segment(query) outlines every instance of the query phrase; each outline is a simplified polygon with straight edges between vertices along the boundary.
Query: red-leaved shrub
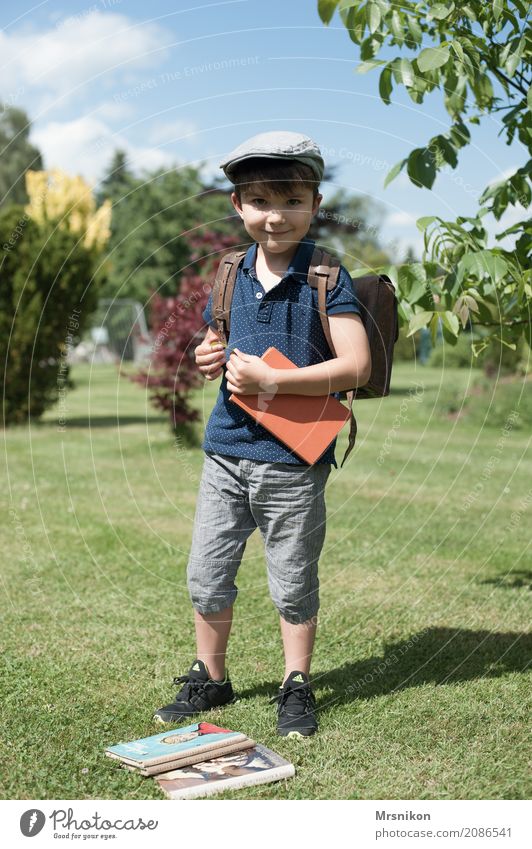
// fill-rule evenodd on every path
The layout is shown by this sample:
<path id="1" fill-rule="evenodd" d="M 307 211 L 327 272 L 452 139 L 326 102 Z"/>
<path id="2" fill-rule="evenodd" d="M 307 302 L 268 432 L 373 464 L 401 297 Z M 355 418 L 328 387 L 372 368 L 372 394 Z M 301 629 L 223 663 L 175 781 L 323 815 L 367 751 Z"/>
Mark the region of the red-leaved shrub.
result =
<path id="1" fill-rule="evenodd" d="M 202 317 L 202 312 L 207 302 L 221 257 L 238 243 L 233 236 L 209 233 L 194 238 L 192 243 L 193 251 L 190 264 L 180 276 L 176 297 L 165 298 L 155 293 L 151 297 L 150 318 L 150 328 L 153 339 L 151 356 L 147 365 L 129 378 L 147 388 L 150 401 L 155 408 L 168 412 L 172 429 L 197 421 L 199 414 L 189 406 L 190 392 L 201 385 L 204 381 L 195 363 L 194 350 L 206 333 L 206 327 Z"/>

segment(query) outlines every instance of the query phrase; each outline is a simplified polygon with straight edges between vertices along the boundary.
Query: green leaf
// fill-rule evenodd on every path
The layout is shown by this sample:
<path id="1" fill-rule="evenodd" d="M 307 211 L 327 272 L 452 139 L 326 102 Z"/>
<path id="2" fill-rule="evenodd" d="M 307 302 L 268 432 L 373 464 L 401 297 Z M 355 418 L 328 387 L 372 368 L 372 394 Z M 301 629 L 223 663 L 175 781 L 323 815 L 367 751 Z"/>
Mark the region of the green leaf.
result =
<path id="1" fill-rule="evenodd" d="M 400 72 L 402 79 L 403 84 L 407 87 L 411 87 L 414 82 L 415 76 L 411 62 L 406 58 L 400 58 Z"/>
<path id="2" fill-rule="evenodd" d="M 401 171 L 408 160 L 405 158 L 394 165 L 391 170 L 387 174 L 383 185 L 385 189 L 389 184 Z"/>
<path id="3" fill-rule="evenodd" d="M 416 220 L 416 225 L 418 229 L 422 232 L 424 232 L 428 226 L 432 223 L 437 220 L 437 216 L 424 216 Z"/>
<path id="4" fill-rule="evenodd" d="M 390 65 L 387 65 L 382 71 L 379 78 L 379 91 L 381 98 L 386 105 L 391 103 L 390 97 L 393 88 L 392 83 L 392 73 Z"/>
<path id="5" fill-rule="evenodd" d="M 386 60 L 381 60 L 371 59 L 361 63 L 355 68 L 355 72 L 362 74 L 367 72 L 383 64 L 385 64 Z"/>
<path id="6" fill-rule="evenodd" d="M 357 44 L 360 44 L 363 38 L 365 29 L 365 7 L 352 6 L 348 7 L 342 7 L 339 11 L 345 26 L 352 41 Z"/>
<path id="7" fill-rule="evenodd" d="M 503 10 L 504 6 L 504 0 L 493 0 L 493 15 L 496 21 L 498 20 Z"/>
<path id="8" fill-rule="evenodd" d="M 455 148 L 460 148 L 469 143 L 470 137 L 469 131 L 466 125 L 460 121 L 458 121 L 450 127 L 449 136 L 451 142 Z"/>
<path id="9" fill-rule="evenodd" d="M 409 322 L 409 327 L 408 332 L 406 335 L 407 337 L 411 336 L 416 332 L 423 327 L 426 327 L 433 318 L 434 314 L 428 311 L 420 311 L 422 312 L 415 313 Z"/>
<path id="10" fill-rule="evenodd" d="M 460 43 L 459 39 L 454 39 L 451 43 L 451 47 L 455 52 L 459 59 L 463 62 L 465 57 L 463 49 Z"/>
<path id="11" fill-rule="evenodd" d="M 413 49 L 422 42 L 422 30 L 416 18 L 411 14 L 406 14 L 406 22 L 409 33 L 405 40 L 406 44 L 409 48 Z"/>
<path id="12" fill-rule="evenodd" d="M 368 26 L 371 33 L 374 33 L 378 28 L 380 24 L 381 20 L 381 12 L 379 6 L 373 0 L 369 0 L 366 8 L 367 20 Z"/>
<path id="13" fill-rule="evenodd" d="M 416 185 L 420 185 L 429 189 L 432 188 L 436 175 L 436 171 L 434 157 L 431 151 L 427 148 L 419 148 L 412 151 L 408 157 L 407 172 L 412 182 Z"/>
<path id="14" fill-rule="evenodd" d="M 450 3 L 449 7 L 441 3 L 436 3 L 430 8 L 430 12 L 426 15 L 428 20 L 434 19 L 438 20 L 442 20 L 449 16 L 455 8 L 454 3 Z"/>
<path id="15" fill-rule="evenodd" d="M 413 264 L 400 266 L 398 272 L 398 277 L 399 287 L 401 294 L 410 304 L 414 304 L 424 296 L 427 292 L 427 283 L 425 270 L 422 264 L 417 263 Z"/>
<path id="16" fill-rule="evenodd" d="M 475 78 L 471 86 L 479 106 L 485 108 L 491 105 L 494 95 L 492 83 L 488 75 L 480 73 L 475 75 Z"/>
<path id="17" fill-rule="evenodd" d="M 504 66 L 508 75 L 512 78 L 518 65 L 521 59 L 522 54 L 525 46 L 525 39 L 521 38 L 518 44 L 517 48 L 514 53 L 511 54 L 506 61 Z"/>
<path id="18" fill-rule="evenodd" d="M 368 60 L 372 59 L 381 47 L 382 39 L 377 35 L 375 36 L 369 36 L 360 44 L 360 57 L 364 60 Z"/>
<path id="19" fill-rule="evenodd" d="M 532 85 L 531 85 L 528 90 L 527 97 L 527 102 L 528 108 L 531 112 L 532 110 Z"/>
<path id="20" fill-rule="evenodd" d="M 487 249 L 478 251 L 469 251 L 463 256 L 458 265 L 457 271 L 457 275 L 460 280 L 472 275 L 481 280 L 487 276 L 495 284 L 501 281 L 506 275 L 508 268 L 506 261 L 500 256 Z"/>
<path id="21" fill-rule="evenodd" d="M 340 0 L 318 0 L 318 13 L 323 23 L 328 24 L 332 18 L 334 14 L 336 8 Z"/>
<path id="22" fill-rule="evenodd" d="M 451 311 L 445 311 L 440 313 L 440 317 L 444 326 L 455 336 L 458 336 L 459 330 L 459 321 L 458 316 Z"/>
<path id="23" fill-rule="evenodd" d="M 402 44 L 404 40 L 404 27 L 399 14 L 395 9 L 392 13 L 390 20 L 390 27 L 394 37 L 399 44 Z"/>
<path id="24" fill-rule="evenodd" d="M 446 45 L 445 47 L 427 48 L 423 49 L 417 58 L 417 64 L 420 71 L 424 72 L 436 69 L 446 64 L 449 58 L 449 49 Z"/>
<path id="25" fill-rule="evenodd" d="M 431 338 L 433 347 L 437 344 L 437 336 L 439 324 L 439 314 L 436 312 L 433 313 L 429 326 L 431 334 Z"/>

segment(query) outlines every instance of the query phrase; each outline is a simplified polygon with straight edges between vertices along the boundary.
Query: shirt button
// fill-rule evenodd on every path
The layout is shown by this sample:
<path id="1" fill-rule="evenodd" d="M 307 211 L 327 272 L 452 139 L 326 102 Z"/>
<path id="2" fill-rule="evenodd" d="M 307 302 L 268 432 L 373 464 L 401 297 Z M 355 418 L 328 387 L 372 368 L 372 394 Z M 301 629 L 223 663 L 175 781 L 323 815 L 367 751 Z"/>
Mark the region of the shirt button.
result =
<path id="1" fill-rule="evenodd" d="M 256 294 L 256 298 L 258 299 L 262 299 L 263 295 L 261 292 L 257 292 Z"/>

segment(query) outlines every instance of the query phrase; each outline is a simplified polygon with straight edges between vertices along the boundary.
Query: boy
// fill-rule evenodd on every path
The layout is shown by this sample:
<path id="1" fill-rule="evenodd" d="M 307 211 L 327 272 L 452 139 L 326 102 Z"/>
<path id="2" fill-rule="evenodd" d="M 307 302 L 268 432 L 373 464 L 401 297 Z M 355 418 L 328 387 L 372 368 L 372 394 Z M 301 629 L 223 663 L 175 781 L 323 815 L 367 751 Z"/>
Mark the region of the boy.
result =
<path id="1" fill-rule="evenodd" d="M 187 573 L 189 590 L 195 613 L 197 656 L 188 673 L 174 681 L 183 685 L 174 702 L 155 712 L 154 720 L 174 723 L 235 700 L 224 662 L 237 590 L 234 581 L 249 536 L 257 526 L 264 539 L 270 594 L 279 612 L 285 660 L 284 680 L 276 697 L 278 734 L 309 736 L 317 730 L 315 701 L 308 678 L 315 636 L 318 606 L 318 561 L 324 541 L 326 517 L 324 490 L 334 459 L 334 442 L 313 466 L 305 463 L 229 399 L 229 394 L 284 393 L 320 396 L 366 384 L 371 370 L 369 346 L 350 276 L 342 266 L 336 287 L 328 292 L 326 307 L 337 358 L 333 358 L 322 329 L 317 304 L 317 291 L 307 284 L 307 274 L 315 242 L 305 237 L 322 199 L 318 189 L 325 167 L 318 146 L 308 137 L 285 131 L 259 134 L 238 147 L 221 166 L 235 188 L 230 198 L 253 242 L 239 268 L 232 299 L 228 356 L 219 340 L 212 314 L 212 294 L 203 316 L 209 328 L 203 342 L 195 349 L 196 364 L 207 380 L 216 380 L 226 366 L 217 400 L 208 422 L 203 445 L 205 456 Z M 260 356 L 273 345 L 301 368 L 278 371 L 266 365 Z"/>

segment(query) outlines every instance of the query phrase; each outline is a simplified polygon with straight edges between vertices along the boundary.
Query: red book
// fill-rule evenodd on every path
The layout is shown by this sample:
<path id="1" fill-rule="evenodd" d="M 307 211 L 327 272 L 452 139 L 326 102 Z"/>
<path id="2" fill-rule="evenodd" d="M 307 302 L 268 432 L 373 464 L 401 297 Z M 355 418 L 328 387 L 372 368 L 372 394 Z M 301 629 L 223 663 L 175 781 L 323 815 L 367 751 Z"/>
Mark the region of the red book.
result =
<path id="1" fill-rule="evenodd" d="M 330 395 L 314 396 L 295 394 L 276 394 L 271 391 L 252 395 L 230 395 L 230 399 L 249 414 L 262 426 L 275 436 L 302 459 L 309 464 L 314 464 L 333 441 L 350 417 L 350 410 Z M 269 347 L 261 358 L 274 369 L 299 368 L 295 364 L 274 347 Z"/>

